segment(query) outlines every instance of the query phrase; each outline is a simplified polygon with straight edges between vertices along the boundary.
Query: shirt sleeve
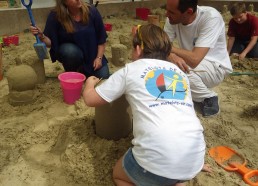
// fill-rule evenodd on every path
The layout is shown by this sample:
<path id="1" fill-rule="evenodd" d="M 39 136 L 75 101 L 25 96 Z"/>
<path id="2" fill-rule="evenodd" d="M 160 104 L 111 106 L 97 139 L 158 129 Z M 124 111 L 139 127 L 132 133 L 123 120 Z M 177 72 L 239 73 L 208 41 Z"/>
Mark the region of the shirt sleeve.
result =
<path id="1" fill-rule="evenodd" d="M 99 45 L 106 43 L 106 40 L 108 36 L 107 35 L 104 25 L 103 20 L 99 12 L 96 7 L 92 6 L 91 7 L 91 11 L 93 19 L 93 23 L 95 28 L 98 44 Z"/>
<path id="2" fill-rule="evenodd" d="M 258 36 L 258 17 L 254 16 L 251 24 L 252 26 L 252 31 L 251 36 Z"/>
<path id="3" fill-rule="evenodd" d="M 96 87 L 96 91 L 105 101 L 110 102 L 111 102 L 119 98 L 120 97 L 125 93 L 126 89 L 126 80 L 127 68 L 125 67 L 117 71 L 113 74 L 106 80 L 103 83 Z"/>
<path id="4" fill-rule="evenodd" d="M 220 35 L 221 34 L 225 34 L 225 24 L 222 18 L 218 17 L 207 17 L 199 26 L 199 34 L 197 39 L 195 43 L 195 47 L 205 47 L 214 48 Z"/>
<path id="5" fill-rule="evenodd" d="M 168 35 L 171 42 L 173 42 L 176 37 L 176 33 L 174 28 L 173 30 L 173 24 L 172 26 L 169 22 L 169 19 L 167 18 L 164 26 L 164 30 L 167 34 Z"/>
<path id="6" fill-rule="evenodd" d="M 236 35 L 236 33 L 234 27 L 234 21 L 235 20 L 231 19 L 228 26 L 228 30 L 227 35 L 230 37 L 235 37 Z"/>

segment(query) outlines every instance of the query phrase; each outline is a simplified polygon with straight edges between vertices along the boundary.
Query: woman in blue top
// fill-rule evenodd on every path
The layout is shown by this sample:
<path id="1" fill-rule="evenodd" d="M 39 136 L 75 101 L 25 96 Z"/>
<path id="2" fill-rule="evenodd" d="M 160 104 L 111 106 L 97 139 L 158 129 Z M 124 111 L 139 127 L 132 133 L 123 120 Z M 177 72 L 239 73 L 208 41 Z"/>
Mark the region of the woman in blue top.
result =
<path id="1" fill-rule="evenodd" d="M 101 15 L 95 7 L 80 0 L 56 0 L 56 7 L 48 16 L 44 32 L 42 32 L 40 28 L 31 26 L 30 30 L 34 35 L 38 35 L 41 41 L 45 43 L 50 49 L 50 55 L 53 62 L 57 60 L 63 64 L 65 71 L 78 71 L 84 73 L 88 77 L 93 75 L 102 78 L 109 78 L 109 70 L 106 57 L 104 56 L 106 40 L 107 36 Z"/>

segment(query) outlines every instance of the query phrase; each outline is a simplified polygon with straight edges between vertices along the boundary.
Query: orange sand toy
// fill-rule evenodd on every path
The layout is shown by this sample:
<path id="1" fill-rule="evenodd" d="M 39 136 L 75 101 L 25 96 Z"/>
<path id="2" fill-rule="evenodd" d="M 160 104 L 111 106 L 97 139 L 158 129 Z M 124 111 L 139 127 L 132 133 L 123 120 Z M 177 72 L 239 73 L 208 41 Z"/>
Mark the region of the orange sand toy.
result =
<path id="1" fill-rule="evenodd" d="M 246 165 L 247 162 L 245 158 L 234 150 L 228 147 L 224 146 L 216 146 L 218 147 L 211 148 L 209 151 L 210 156 L 221 166 L 226 170 L 229 171 L 236 171 L 242 175 L 243 176 L 243 180 L 248 184 L 252 186 L 258 186 L 258 170 L 252 170 L 247 168 Z"/>

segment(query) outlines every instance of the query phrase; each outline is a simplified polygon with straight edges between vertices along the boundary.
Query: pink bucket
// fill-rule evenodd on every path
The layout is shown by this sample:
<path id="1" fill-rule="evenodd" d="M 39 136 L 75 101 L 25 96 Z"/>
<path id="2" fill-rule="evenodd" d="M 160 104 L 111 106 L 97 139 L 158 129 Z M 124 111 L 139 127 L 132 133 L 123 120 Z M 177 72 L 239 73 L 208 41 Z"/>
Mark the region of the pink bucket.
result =
<path id="1" fill-rule="evenodd" d="M 86 78 L 85 75 L 82 74 L 77 72 L 66 72 L 59 74 L 58 78 L 60 81 L 61 86 L 63 93 L 64 102 L 68 104 L 72 104 L 79 99 L 80 99 L 81 95 L 82 87 L 84 82 Z"/>

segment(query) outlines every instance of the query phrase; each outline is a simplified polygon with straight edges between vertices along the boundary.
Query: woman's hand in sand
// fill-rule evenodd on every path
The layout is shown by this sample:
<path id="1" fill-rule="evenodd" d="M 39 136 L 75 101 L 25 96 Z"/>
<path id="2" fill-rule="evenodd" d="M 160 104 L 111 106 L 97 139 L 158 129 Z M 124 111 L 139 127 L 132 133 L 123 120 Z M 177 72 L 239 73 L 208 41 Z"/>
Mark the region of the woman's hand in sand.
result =
<path id="1" fill-rule="evenodd" d="M 212 173 L 212 169 L 209 164 L 204 164 L 202 170 L 203 172 L 207 172 Z"/>

